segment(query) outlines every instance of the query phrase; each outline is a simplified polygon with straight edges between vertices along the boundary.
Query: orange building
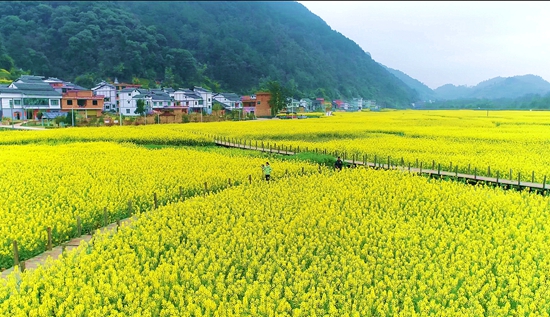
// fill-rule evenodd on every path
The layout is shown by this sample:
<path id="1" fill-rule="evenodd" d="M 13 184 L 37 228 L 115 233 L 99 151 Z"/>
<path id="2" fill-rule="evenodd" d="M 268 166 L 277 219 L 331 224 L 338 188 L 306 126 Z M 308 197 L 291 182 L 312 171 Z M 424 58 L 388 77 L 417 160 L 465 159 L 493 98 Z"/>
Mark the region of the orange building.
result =
<path id="1" fill-rule="evenodd" d="M 94 96 L 93 91 L 89 90 L 72 90 L 62 94 L 61 106 L 61 110 L 67 112 L 73 109 L 82 113 L 85 117 L 94 116 L 100 116 L 103 110 L 104 104 L 104 96 L 100 95 Z"/>
<path id="2" fill-rule="evenodd" d="M 269 104 L 269 103 L 271 96 L 272 95 L 268 92 L 257 92 L 256 94 L 256 98 L 255 115 L 258 117 L 272 117 L 271 108 Z"/>
<path id="3" fill-rule="evenodd" d="M 257 117 L 270 117 L 272 116 L 271 112 L 271 108 L 269 104 L 270 99 L 271 95 L 269 92 L 259 92 L 254 95 L 250 96 L 243 96 L 241 99 L 243 109 L 245 113 L 253 113 Z"/>

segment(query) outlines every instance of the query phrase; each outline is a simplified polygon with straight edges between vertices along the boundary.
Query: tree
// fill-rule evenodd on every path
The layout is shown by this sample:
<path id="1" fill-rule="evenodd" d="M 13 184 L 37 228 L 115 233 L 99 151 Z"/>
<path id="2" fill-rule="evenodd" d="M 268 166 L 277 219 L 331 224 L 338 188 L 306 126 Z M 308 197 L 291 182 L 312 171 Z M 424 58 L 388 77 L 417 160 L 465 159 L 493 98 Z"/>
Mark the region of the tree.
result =
<path id="1" fill-rule="evenodd" d="M 134 112 L 135 114 L 144 115 L 145 115 L 146 111 L 145 105 L 145 101 L 143 99 L 139 99 L 138 101 L 137 99 L 137 103 L 136 110 Z"/>
<path id="2" fill-rule="evenodd" d="M 224 108 L 223 105 L 219 102 L 218 101 L 214 101 L 212 108 L 214 114 L 216 115 L 220 115 L 220 112 L 225 109 Z"/>

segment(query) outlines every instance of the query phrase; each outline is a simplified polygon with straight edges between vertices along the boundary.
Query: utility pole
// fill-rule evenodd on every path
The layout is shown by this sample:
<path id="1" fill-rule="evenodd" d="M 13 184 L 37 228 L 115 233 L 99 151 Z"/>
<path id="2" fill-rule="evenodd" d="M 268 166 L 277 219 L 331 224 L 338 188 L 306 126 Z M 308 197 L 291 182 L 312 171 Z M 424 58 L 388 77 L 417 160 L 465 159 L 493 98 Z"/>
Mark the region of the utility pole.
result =
<path id="1" fill-rule="evenodd" d="M 13 104 L 14 102 L 12 98 L 11 102 L 10 107 L 11 105 L 11 114 L 12 120 L 11 119 L 12 126 L 12 130 L 14 127 L 14 117 Z"/>

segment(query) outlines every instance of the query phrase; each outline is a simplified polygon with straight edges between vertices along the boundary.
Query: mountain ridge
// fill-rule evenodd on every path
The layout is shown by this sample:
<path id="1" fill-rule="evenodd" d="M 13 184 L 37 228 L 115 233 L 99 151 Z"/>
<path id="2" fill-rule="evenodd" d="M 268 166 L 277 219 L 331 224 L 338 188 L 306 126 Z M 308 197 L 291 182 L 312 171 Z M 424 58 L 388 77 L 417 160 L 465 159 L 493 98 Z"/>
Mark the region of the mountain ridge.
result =
<path id="1" fill-rule="evenodd" d="M 297 97 L 322 97 L 329 99 L 361 97 L 394 106 L 406 106 L 417 99 L 417 93 L 382 67 L 354 42 L 331 28 L 319 17 L 297 2 L 91 2 L 80 1 L 66 2 L 61 1 L 37 2 L 13 1 L 3 2 L 0 14 L 0 46 L 14 60 L 14 66 L 34 74 L 62 78 L 88 88 L 103 79 L 115 79 L 131 82 L 160 82 L 163 86 L 189 87 L 200 85 L 215 90 L 229 90 L 242 94 L 252 93 L 270 80 L 280 81 Z"/>

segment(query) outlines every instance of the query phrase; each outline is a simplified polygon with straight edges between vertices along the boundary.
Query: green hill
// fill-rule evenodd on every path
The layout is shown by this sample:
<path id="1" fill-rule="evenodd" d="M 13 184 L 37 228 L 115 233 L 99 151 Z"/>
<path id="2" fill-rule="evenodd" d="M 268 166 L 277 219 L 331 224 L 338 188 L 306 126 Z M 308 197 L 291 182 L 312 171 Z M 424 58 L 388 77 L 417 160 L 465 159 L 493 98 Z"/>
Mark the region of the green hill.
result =
<path id="1" fill-rule="evenodd" d="M 500 99 L 512 99 L 521 97 L 527 95 L 544 95 L 550 92 L 550 83 L 546 81 L 539 76 L 529 75 L 506 77 L 497 77 L 484 81 L 473 87 L 461 86 L 456 86 L 449 84 L 439 87 L 434 91 L 439 99 L 444 100 L 467 99 L 487 99 L 491 100 Z"/>
<path id="2" fill-rule="evenodd" d="M 413 78 L 401 71 L 394 69 L 388 67 L 380 64 L 387 70 L 396 77 L 418 93 L 420 100 L 424 101 L 431 100 L 435 100 L 436 96 L 435 92 L 430 88 L 418 80 Z"/>
<path id="3" fill-rule="evenodd" d="M 361 97 L 404 107 L 417 99 L 417 93 L 378 64 L 355 43 L 329 27 L 324 21 L 297 2 L 75 2 L 51 1 L 47 2 L 3 2 L 0 14 L 0 31 L 7 54 L 12 57 L 16 66 L 37 75 L 53 76 L 72 81 L 84 86 L 90 86 L 101 79 L 117 77 L 121 81 L 131 81 L 135 78 L 155 80 L 166 86 L 189 86 L 198 84 L 217 90 L 229 90 L 242 94 L 252 92 L 268 80 L 277 80 L 294 90 L 294 96 L 337 98 Z"/>

